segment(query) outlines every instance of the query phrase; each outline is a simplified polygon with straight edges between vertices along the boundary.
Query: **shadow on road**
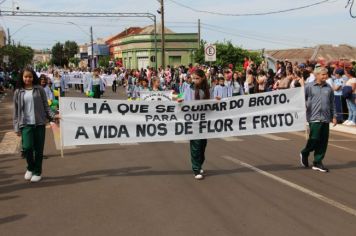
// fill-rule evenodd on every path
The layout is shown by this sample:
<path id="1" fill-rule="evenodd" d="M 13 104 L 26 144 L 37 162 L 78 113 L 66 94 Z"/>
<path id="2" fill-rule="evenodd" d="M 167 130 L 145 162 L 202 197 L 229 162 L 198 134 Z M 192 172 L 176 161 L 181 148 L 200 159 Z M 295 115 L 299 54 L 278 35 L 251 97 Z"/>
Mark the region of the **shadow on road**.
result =
<path id="1" fill-rule="evenodd" d="M 3 224 L 12 222 L 17 221 L 26 217 L 28 216 L 25 214 L 18 214 L 16 215 L 10 216 L 2 218 L 0 218 L 0 225 Z"/>

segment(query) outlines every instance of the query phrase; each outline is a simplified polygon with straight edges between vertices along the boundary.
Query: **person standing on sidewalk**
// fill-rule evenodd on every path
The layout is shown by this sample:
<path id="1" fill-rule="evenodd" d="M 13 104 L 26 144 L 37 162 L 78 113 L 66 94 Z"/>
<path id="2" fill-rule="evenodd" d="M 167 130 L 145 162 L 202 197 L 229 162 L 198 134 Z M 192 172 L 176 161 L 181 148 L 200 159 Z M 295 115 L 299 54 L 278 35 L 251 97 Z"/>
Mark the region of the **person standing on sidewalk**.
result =
<path id="1" fill-rule="evenodd" d="M 306 168 L 309 167 L 308 160 L 309 154 L 314 151 L 314 160 L 312 169 L 324 172 L 328 172 L 328 169 L 324 166 L 322 162 L 326 153 L 329 135 L 329 124 L 331 120 L 335 127 L 337 123 L 336 115 L 337 116 L 335 105 L 333 88 L 325 82 L 328 78 L 328 69 L 321 67 L 315 67 L 314 74 L 316 78 L 314 82 L 308 83 L 305 87 L 306 109 L 307 121 L 309 122 L 310 130 L 309 138 L 305 147 L 300 153 L 301 165 Z"/>
<path id="2" fill-rule="evenodd" d="M 57 115 L 50 110 L 45 92 L 42 86 L 39 85 L 39 80 L 36 74 L 32 69 L 28 68 L 24 69 L 18 82 L 18 87 L 15 91 L 14 96 L 14 117 L 13 121 L 14 125 L 14 129 L 17 134 L 22 137 L 22 146 L 28 166 L 24 178 L 33 182 L 39 182 L 42 178 L 42 170 L 43 152 L 45 141 L 45 130 L 46 118 L 51 120 L 55 119 L 59 119 L 59 115 Z"/>

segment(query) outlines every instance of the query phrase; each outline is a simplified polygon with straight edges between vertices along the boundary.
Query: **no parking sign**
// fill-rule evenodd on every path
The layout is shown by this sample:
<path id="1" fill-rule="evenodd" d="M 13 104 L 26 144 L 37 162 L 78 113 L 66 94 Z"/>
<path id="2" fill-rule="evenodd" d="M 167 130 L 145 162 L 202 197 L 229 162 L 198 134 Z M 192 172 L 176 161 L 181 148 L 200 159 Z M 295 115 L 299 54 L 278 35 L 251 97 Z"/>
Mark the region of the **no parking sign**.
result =
<path id="1" fill-rule="evenodd" d="M 205 61 L 208 62 L 212 62 L 216 61 L 216 46 L 212 44 L 206 44 L 205 47 Z"/>

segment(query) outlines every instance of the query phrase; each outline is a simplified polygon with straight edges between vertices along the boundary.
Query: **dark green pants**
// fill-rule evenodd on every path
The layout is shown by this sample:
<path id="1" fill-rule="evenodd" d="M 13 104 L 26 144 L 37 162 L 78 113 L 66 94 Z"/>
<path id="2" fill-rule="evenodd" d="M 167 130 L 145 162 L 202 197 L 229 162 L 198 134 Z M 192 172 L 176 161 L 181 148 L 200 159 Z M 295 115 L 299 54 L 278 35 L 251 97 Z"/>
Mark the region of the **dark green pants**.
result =
<path id="1" fill-rule="evenodd" d="M 190 140 L 190 147 L 191 157 L 192 169 L 194 173 L 195 174 L 199 174 L 203 164 L 205 160 L 205 151 L 207 144 L 207 139 L 201 139 L 199 140 Z"/>
<path id="2" fill-rule="evenodd" d="M 92 90 L 94 94 L 93 98 L 100 98 L 101 96 L 100 85 L 93 85 L 92 88 Z"/>
<path id="3" fill-rule="evenodd" d="M 38 126 L 33 125 L 30 125 L 26 126 L 21 129 L 22 137 L 22 146 L 26 160 L 28 165 L 27 167 L 28 171 L 30 171 L 35 175 L 41 175 L 42 171 L 43 152 L 44 148 L 45 140 L 45 127 L 44 125 Z"/>
<path id="4" fill-rule="evenodd" d="M 325 156 L 327 150 L 329 135 L 329 123 L 316 122 L 314 123 L 309 123 L 310 128 L 310 132 L 308 141 L 305 148 L 300 153 L 304 156 L 309 156 L 310 152 L 314 152 L 314 163 L 321 163 Z"/>

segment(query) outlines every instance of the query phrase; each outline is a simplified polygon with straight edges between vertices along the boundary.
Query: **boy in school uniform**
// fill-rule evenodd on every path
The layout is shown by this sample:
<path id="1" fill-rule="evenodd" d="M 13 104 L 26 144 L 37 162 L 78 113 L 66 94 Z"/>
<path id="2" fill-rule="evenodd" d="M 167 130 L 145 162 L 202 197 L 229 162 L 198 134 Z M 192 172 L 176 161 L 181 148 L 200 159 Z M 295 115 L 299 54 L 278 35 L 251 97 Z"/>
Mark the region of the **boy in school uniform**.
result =
<path id="1" fill-rule="evenodd" d="M 214 89 L 213 97 L 218 100 L 229 97 L 229 91 L 227 86 L 225 86 L 225 82 L 224 77 L 219 77 L 218 80 L 218 84 Z"/>

